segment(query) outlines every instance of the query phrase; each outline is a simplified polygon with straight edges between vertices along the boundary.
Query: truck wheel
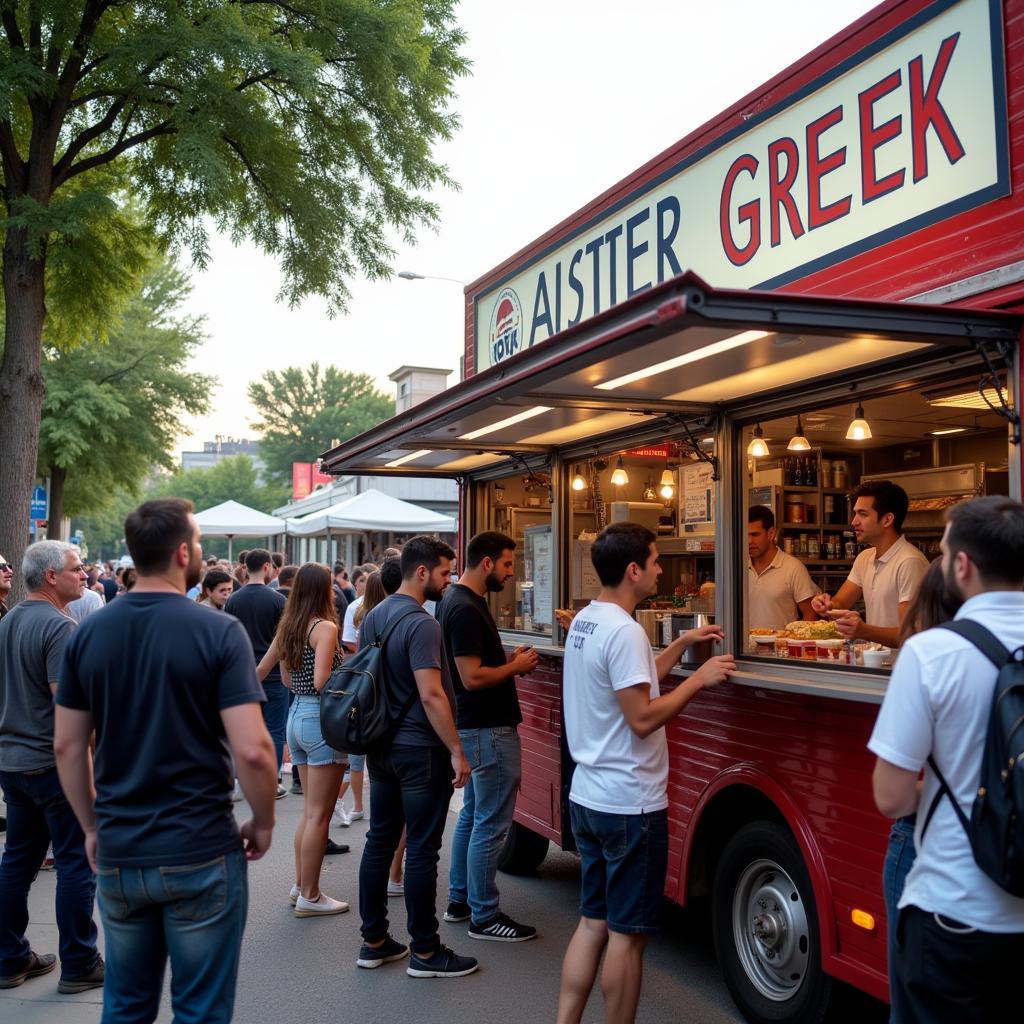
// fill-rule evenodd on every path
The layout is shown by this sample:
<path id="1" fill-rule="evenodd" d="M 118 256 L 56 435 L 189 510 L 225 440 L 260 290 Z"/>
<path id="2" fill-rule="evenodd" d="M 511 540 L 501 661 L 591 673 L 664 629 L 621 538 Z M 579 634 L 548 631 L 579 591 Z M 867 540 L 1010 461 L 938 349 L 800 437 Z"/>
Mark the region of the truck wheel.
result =
<path id="1" fill-rule="evenodd" d="M 503 872 L 516 875 L 533 873 L 546 857 L 549 844 L 548 839 L 524 827 L 517 822 L 513 822 L 510 827 L 496 865 Z"/>
<path id="2" fill-rule="evenodd" d="M 717 957 L 727 985 L 738 1008 L 751 1024 L 820 1024 L 827 1009 L 832 983 L 822 970 L 819 929 L 810 878 L 795 840 L 783 826 L 762 820 L 743 827 L 727 844 L 716 871 L 712 901 L 713 931 Z"/>

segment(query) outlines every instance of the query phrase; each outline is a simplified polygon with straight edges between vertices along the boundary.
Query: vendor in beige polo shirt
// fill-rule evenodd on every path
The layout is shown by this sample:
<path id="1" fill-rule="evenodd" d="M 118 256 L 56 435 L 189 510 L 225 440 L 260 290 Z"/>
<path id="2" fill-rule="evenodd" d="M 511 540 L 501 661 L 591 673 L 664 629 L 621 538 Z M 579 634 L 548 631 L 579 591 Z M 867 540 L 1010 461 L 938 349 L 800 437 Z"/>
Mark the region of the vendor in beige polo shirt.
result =
<path id="1" fill-rule="evenodd" d="M 814 621 L 818 617 L 812 609 L 812 598 L 820 593 L 820 589 L 812 582 L 804 565 L 795 557 L 779 549 L 776 540 L 775 516 L 767 506 L 755 505 L 748 510 L 748 548 L 747 605 L 750 628 L 765 628 L 781 630 L 789 623 L 799 619 Z"/>
<path id="2" fill-rule="evenodd" d="M 863 639 L 891 647 L 896 646 L 899 629 L 908 607 L 918 590 L 930 564 L 925 556 L 902 535 L 902 526 L 909 507 L 909 497 L 901 487 L 889 481 L 872 481 L 861 485 L 851 495 L 853 502 L 852 526 L 859 543 L 871 545 L 857 556 L 847 580 L 833 598 L 824 593 L 813 599 L 812 606 L 819 614 L 833 618 L 840 632 L 849 639 Z M 862 595 L 865 603 L 865 619 L 850 609 Z"/>

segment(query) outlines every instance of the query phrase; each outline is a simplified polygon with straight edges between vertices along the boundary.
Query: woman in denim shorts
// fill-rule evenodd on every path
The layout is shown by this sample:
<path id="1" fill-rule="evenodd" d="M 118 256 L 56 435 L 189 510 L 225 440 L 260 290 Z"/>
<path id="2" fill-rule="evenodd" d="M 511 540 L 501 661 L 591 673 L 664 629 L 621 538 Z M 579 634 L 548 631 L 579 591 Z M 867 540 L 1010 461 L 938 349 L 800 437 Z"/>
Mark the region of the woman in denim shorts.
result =
<path id="1" fill-rule="evenodd" d="M 280 662 L 284 679 L 295 694 L 287 724 L 287 741 L 293 763 L 298 767 L 305 806 L 295 834 L 295 882 L 289 895 L 297 917 L 312 917 L 347 912 L 349 905 L 320 892 L 319 881 L 331 817 L 346 765 L 346 756 L 327 745 L 320 728 L 320 694 L 334 668 L 341 663 L 342 654 L 338 647 L 338 629 L 331 575 L 326 565 L 306 562 L 296 573 L 287 604 L 272 645 L 256 670 L 261 681 L 275 664 Z"/>

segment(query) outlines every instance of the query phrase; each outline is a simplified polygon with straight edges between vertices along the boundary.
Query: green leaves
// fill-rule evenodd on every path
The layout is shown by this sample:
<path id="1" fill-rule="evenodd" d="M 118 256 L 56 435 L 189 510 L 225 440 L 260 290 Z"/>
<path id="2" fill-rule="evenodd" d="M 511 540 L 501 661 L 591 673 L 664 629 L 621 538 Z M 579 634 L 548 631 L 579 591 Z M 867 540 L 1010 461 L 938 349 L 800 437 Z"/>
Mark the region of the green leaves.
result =
<path id="1" fill-rule="evenodd" d="M 318 363 L 313 363 L 307 370 L 297 367 L 288 367 L 281 371 L 268 371 L 248 387 L 248 397 L 262 417 L 254 425 L 261 435 L 261 453 L 269 472 L 282 482 L 290 481 L 292 462 L 313 462 L 337 440 L 345 440 L 365 431 L 393 414 L 395 401 L 376 388 L 373 378 L 366 374 L 353 374 L 329 364 L 322 372 Z"/>
<path id="2" fill-rule="evenodd" d="M 101 506 L 106 494 L 119 486 L 135 492 L 145 477 L 159 466 L 174 467 L 171 450 L 183 427 L 182 416 L 207 411 L 212 378 L 184 370 L 189 358 L 203 341 L 201 324 L 194 319 L 176 317 L 176 308 L 187 292 L 186 277 L 170 264 L 162 261 L 152 266 L 121 317 L 115 319 L 106 342 L 90 340 L 71 350 L 46 349 L 44 363 L 46 390 L 40 434 L 39 463 L 44 475 L 52 465 L 67 470 L 66 513 L 73 515 Z"/>

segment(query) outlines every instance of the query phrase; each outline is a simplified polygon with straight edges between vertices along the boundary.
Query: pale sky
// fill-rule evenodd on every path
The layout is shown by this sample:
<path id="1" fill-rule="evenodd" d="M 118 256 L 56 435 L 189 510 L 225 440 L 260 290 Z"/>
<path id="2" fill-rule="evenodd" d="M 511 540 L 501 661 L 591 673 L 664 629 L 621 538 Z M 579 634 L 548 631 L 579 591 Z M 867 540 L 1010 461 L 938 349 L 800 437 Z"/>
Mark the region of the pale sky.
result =
<path id="1" fill-rule="evenodd" d="M 469 37 L 467 55 L 473 62 L 472 76 L 459 81 L 456 104 L 463 126 L 453 141 L 436 151 L 462 189 L 437 195 L 441 210 L 437 233 L 422 229 L 416 247 L 400 247 L 393 268 L 470 282 L 500 263 L 529 242 L 875 6 L 866 0 L 719 0 L 712 4 L 690 0 L 519 0 L 511 5 L 489 0 L 463 0 L 459 18 Z M 193 273 L 194 290 L 186 312 L 205 316 L 208 341 L 192 366 L 219 379 L 211 415 L 193 418 L 182 448 L 199 448 L 217 435 L 256 438 L 245 386 L 265 370 L 318 362 L 373 375 L 388 395 L 394 392 L 387 375 L 403 363 L 450 368 L 455 383 L 464 336 L 462 287 L 446 280 L 368 282 L 352 279 L 349 314 L 328 320 L 323 302 L 310 300 L 296 310 L 274 300 L 281 283 L 275 263 L 252 247 L 236 248 L 225 238 L 216 238 L 208 270 Z"/>

